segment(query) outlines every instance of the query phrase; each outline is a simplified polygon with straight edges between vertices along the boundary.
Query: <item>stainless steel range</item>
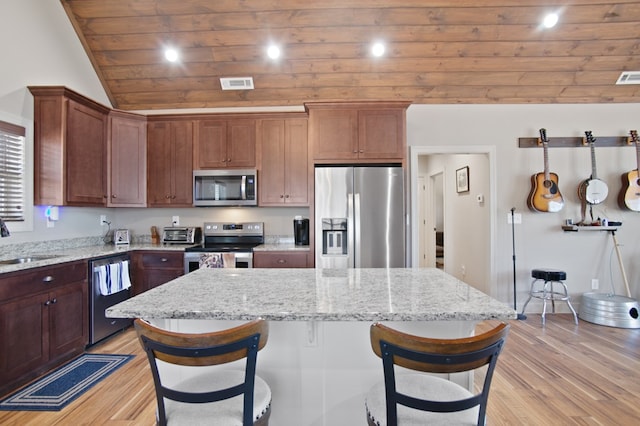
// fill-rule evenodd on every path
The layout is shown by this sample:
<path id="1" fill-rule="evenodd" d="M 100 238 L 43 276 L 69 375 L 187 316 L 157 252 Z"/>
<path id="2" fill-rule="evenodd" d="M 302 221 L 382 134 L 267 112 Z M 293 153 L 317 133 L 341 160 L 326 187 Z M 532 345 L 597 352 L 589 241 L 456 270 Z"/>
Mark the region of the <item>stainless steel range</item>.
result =
<path id="1" fill-rule="evenodd" d="M 200 268 L 201 263 L 212 267 L 253 268 L 253 248 L 264 243 L 264 222 L 237 223 L 219 222 L 205 222 L 203 229 L 203 243 L 197 246 L 185 248 L 184 265 L 185 274 Z"/>

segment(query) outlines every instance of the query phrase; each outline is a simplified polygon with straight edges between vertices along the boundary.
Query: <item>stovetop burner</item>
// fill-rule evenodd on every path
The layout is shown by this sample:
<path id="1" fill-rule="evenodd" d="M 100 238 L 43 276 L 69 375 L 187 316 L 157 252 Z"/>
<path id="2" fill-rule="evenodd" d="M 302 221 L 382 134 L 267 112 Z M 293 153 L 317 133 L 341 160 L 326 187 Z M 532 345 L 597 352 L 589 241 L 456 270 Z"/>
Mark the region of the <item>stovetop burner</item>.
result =
<path id="1" fill-rule="evenodd" d="M 196 246 L 186 248 L 185 251 L 190 252 L 251 252 L 253 248 L 264 243 L 264 224 L 261 222 L 239 223 L 208 222 L 204 224 L 204 239 L 203 244 Z"/>

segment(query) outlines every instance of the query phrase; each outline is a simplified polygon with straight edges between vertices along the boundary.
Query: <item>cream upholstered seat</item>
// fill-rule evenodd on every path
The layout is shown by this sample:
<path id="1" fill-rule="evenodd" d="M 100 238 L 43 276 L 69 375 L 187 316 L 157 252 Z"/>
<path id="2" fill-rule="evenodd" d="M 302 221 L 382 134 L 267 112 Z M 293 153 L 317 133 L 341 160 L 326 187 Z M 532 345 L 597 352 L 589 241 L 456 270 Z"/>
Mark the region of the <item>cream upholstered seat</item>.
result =
<path id="1" fill-rule="evenodd" d="M 257 354 L 266 344 L 268 337 L 268 323 L 260 319 L 226 330 L 208 333 L 178 333 L 157 328 L 145 321 L 137 319 L 134 323 L 140 341 L 148 357 L 154 380 L 157 403 L 157 421 L 159 425 L 222 425 L 226 426 L 239 425 L 246 426 L 255 425 L 266 426 L 270 415 L 271 397 L 271 390 L 264 380 L 255 374 Z M 158 368 L 158 360 L 168 363 L 193 368 L 230 363 L 245 358 L 245 368 L 241 370 L 226 369 L 215 371 L 208 371 L 170 386 L 166 385 Z"/>
<path id="2" fill-rule="evenodd" d="M 500 352 L 504 344 L 509 328 L 509 324 L 501 323 L 488 332 L 473 337 L 456 339 L 437 339 L 415 336 L 392 329 L 376 322 L 370 328 L 372 349 L 383 360 L 384 381 L 374 385 L 367 394 L 365 403 L 368 424 L 372 426 L 449 425 L 485 425 L 486 407 L 493 372 Z M 450 373 L 470 371 L 488 365 L 481 392 L 475 394 L 461 386 L 444 378 L 426 373 Z M 396 366 L 403 367 L 405 372 L 401 374 L 396 374 Z"/>

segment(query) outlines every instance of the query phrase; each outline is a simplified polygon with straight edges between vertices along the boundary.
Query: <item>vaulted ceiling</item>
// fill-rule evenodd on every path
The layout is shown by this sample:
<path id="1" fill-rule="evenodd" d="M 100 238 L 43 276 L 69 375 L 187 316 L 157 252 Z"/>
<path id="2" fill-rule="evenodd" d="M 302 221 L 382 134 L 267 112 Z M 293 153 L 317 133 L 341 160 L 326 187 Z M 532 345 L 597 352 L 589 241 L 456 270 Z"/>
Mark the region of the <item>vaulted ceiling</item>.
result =
<path id="1" fill-rule="evenodd" d="M 640 71 L 640 1 L 572 0 L 244 0 L 61 0 L 63 5 L 115 109 L 134 110 L 301 105 L 310 101 L 355 100 L 402 100 L 426 104 L 610 103 L 640 102 L 640 85 L 615 85 L 622 71 Z M 219 82 L 222 77 L 253 77 L 255 89 L 223 91 Z M 540 23 L 547 12 L 558 12 L 559 24 L 548 30 Z M 373 57 L 369 51 L 373 42 L 379 40 L 386 44 L 385 56 Z M 279 44 L 282 54 L 276 62 L 265 55 L 270 42 Z M 169 46 L 178 49 L 180 59 L 172 64 L 165 59 L 163 49 Z"/>

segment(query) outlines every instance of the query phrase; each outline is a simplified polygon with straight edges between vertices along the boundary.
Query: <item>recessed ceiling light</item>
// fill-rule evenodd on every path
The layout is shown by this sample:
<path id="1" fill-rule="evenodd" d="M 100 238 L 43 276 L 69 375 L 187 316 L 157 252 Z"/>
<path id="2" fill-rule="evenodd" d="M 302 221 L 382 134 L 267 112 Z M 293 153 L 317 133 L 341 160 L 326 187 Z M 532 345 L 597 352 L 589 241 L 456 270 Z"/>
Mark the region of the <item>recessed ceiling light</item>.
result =
<path id="1" fill-rule="evenodd" d="M 545 16 L 545 17 L 543 21 L 543 25 L 547 28 L 551 28 L 554 27 L 557 23 L 559 18 L 557 14 L 555 13 L 550 13 Z"/>
<path id="2" fill-rule="evenodd" d="M 177 50 L 172 48 L 167 48 L 164 53 L 165 55 L 166 60 L 170 62 L 174 62 L 178 61 L 179 56 Z"/>
<path id="3" fill-rule="evenodd" d="M 267 55 L 272 59 L 277 59 L 280 57 L 281 53 L 280 49 L 278 46 L 274 45 L 270 45 L 267 50 Z"/>
<path id="4" fill-rule="evenodd" d="M 381 42 L 377 42 L 372 45 L 371 53 L 376 57 L 380 57 L 384 55 L 385 51 L 385 45 Z"/>

